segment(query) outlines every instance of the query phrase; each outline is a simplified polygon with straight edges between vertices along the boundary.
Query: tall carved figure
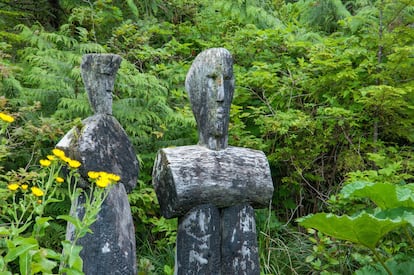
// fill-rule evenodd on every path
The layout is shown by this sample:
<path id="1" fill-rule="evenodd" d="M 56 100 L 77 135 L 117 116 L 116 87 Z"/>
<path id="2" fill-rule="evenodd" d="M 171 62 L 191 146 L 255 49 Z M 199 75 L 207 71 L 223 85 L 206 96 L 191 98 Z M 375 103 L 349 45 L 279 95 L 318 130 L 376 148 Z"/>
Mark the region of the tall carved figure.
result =
<path id="1" fill-rule="evenodd" d="M 231 54 L 225 48 L 213 48 L 200 53 L 194 61 L 187 75 L 186 86 L 198 128 L 199 144 L 195 145 L 160 149 L 155 161 L 153 173 L 153 182 L 163 215 L 167 218 L 179 217 L 178 226 L 175 274 L 221 274 L 225 275 L 236 274 L 254 275 L 260 273 L 256 228 L 253 207 L 266 207 L 272 198 L 273 188 L 268 162 L 263 152 L 251 149 L 228 146 L 228 131 L 230 107 L 234 90 L 233 62 Z"/>
<path id="2" fill-rule="evenodd" d="M 82 126 L 73 128 L 61 140 L 56 147 L 64 150 L 69 157 L 81 161 L 82 165 L 79 171 L 84 188 L 88 189 L 87 177 L 87 171 L 102 171 L 114 173 L 121 177 L 121 184 L 114 185 L 103 204 L 96 221 L 90 229 L 94 232 L 78 240 L 78 244 L 84 246 L 80 254 L 83 260 L 83 270 L 85 274 L 90 275 L 102 274 L 137 275 L 136 256 L 135 231 L 127 195 L 136 185 L 138 174 L 138 162 L 132 145 L 121 125 L 112 115 L 112 95 L 115 77 L 121 62 L 121 57 L 111 54 L 89 54 L 82 57 L 81 73 L 88 95 L 90 103 L 95 114 L 82 121 Z M 85 197 L 81 195 L 78 201 L 73 203 L 71 211 L 72 215 L 82 216 L 84 212 L 83 205 L 85 201 Z M 72 241 L 74 229 L 73 225 L 68 224 L 66 238 Z"/>

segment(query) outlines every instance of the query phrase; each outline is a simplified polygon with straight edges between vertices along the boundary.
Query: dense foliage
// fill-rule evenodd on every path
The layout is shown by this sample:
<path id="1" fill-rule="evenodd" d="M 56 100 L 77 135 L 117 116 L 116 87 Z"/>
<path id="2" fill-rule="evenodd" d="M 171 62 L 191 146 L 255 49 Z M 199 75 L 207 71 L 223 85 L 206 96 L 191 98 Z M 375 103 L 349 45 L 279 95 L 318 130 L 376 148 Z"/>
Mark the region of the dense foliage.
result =
<path id="1" fill-rule="evenodd" d="M 137 234 L 138 262 L 143 272 L 170 273 L 173 265 L 175 220 L 165 220 L 160 215 L 151 182 L 151 173 L 154 156 L 159 148 L 197 143 L 195 124 L 184 87 L 185 75 L 195 56 L 204 49 L 212 47 L 225 47 L 233 54 L 235 65 L 236 89 L 231 111 L 230 144 L 264 150 L 269 160 L 275 186 L 274 200 L 268 210 L 257 211 L 262 267 L 264 274 L 304 274 L 321 271 L 344 274 L 358 269 L 368 273 L 375 258 L 362 248 L 315 233 L 311 239 L 295 222 L 296 218 L 321 211 L 359 214 L 370 202 L 355 204 L 343 198 L 339 191 L 347 184 L 360 181 L 403 186 L 413 182 L 414 104 L 414 0 L 297 0 L 230 0 L 124 0 L 24 0 L 20 1 L 0 0 L 0 110 L 17 118 L 4 134 L 11 149 L 0 151 L 0 168 L 3 173 L 20 170 L 26 173 L 37 170 L 36 161 L 52 148 L 70 128 L 91 113 L 80 75 L 80 61 L 83 54 L 93 52 L 109 52 L 121 55 L 123 59 L 117 78 L 114 97 L 114 115 L 125 128 L 133 143 L 141 164 L 138 187 L 130 196 Z M 374 248 L 374 252 L 394 257 L 393 262 L 414 255 L 414 248 L 401 242 L 400 232 L 396 230 L 390 235 L 385 235 L 381 245 Z M 59 213 L 59 207 L 54 206 L 47 211 Z M 410 224 L 404 234 L 413 235 Z M 7 186 L 6 179 L 1 179 L 0 184 Z"/>

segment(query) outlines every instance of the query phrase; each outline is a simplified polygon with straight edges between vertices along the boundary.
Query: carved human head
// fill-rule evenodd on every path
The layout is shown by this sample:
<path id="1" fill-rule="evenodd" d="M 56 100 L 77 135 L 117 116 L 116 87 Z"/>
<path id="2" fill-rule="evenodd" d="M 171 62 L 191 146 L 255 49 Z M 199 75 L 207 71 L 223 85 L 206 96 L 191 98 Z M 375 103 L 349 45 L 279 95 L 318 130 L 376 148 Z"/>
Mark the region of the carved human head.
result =
<path id="1" fill-rule="evenodd" d="M 189 95 L 193 113 L 197 122 L 199 137 L 199 144 L 207 147 L 213 150 L 225 149 L 228 144 L 228 131 L 230 107 L 234 91 L 233 60 L 229 51 L 223 48 L 213 48 L 201 52 L 195 59 L 187 75 L 185 83 L 186 89 Z"/>
<path id="2" fill-rule="evenodd" d="M 81 66 L 81 73 L 86 90 L 87 90 L 89 101 L 94 112 L 101 114 L 112 114 L 112 93 L 113 91 L 115 78 L 121 62 L 121 57 L 113 54 L 88 54 L 83 56 Z"/>

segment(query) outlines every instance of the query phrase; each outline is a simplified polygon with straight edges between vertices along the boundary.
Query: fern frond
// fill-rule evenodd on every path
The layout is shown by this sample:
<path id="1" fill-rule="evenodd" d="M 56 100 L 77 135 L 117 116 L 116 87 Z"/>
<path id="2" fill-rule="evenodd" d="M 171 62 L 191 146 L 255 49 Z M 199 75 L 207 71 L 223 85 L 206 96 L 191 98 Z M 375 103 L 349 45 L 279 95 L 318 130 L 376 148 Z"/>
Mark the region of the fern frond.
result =
<path id="1" fill-rule="evenodd" d="M 254 24 L 261 28 L 265 28 L 282 27 L 283 23 L 275 16 L 275 12 L 270 7 L 265 5 L 260 1 L 238 0 L 233 0 L 229 1 L 215 1 L 214 8 L 220 10 L 223 14 L 228 16 L 242 24 Z"/>
<path id="2" fill-rule="evenodd" d="M 92 53 L 106 53 L 106 52 L 105 48 L 101 45 L 97 43 L 79 43 L 76 48 L 79 52 L 83 54 Z"/>
<path id="3" fill-rule="evenodd" d="M 81 93 L 75 98 L 71 98 L 63 97 L 59 99 L 58 109 L 55 113 L 56 118 L 57 117 L 66 119 L 85 118 L 89 116 L 93 114 L 87 98 L 86 93 Z"/>

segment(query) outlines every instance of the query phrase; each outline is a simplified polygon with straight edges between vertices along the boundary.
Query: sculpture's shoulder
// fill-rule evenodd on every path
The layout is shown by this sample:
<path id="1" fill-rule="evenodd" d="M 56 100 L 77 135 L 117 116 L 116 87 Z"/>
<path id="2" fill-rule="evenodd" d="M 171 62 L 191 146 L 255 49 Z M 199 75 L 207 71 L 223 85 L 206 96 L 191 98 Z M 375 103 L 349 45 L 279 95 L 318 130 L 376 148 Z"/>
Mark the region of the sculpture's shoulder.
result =
<path id="1" fill-rule="evenodd" d="M 265 155 L 262 151 L 246 148 L 230 146 L 223 150 L 211 150 L 203 146 L 195 145 L 189 146 L 185 146 L 165 148 L 159 150 L 154 164 L 153 173 L 153 179 L 154 183 L 173 180 L 174 181 L 181 180 L 188 176 L 193 180 L 202 180 L 216 176 L 220 179 L 226 180 L 246 174 L 251 179 L 251 175 L 255 175 L 259 178 L 265 177 L 270 178 L 270 169 L 268 161 Z"/>
<path id="2" fill-rule="evenodd" d="M 269 166 L 266 156 L 262 151 L 238 147 L 229 147 L 223 150 L 211 150 L 203 146 L 193 145 L 160 149 L 154 164 L 152 181 L 160 203 L 163 214 L 167 217 L 173 217 L 178 216 L 188 211 L 191 207 L 205 203 L 211 203 L 221 208 L 240 203 L 247 202 L 256 207 L 266 206 L 271 198 L 274 189 Z"/>
<path id="3" fill-rule="evenodd" d="M 233 155 L 235 156 L 239 154 L 242 155 L 265 155 L 262 151 L 249 148 L 230 146 L 222 150 L 211 150 L 205 146 L 197 145 L 190 145 L 186 146 L 172 147 L 163 148 L 158 151 L 158 154 L 164 154 L 173 157 L 177 155 L 183 155 L 181 154 L 190 155 L 195 154 L 204 155 L 219 156 L 228 154 L 229 155 Z"/>
<path id="4" fill-rule="evenodd" d="M 67 155 L 82 162 L 80 173 L 86 177 L 88 171 L 104 171 L 122 175 L 121 181 L 129 193 L 136 185 L 139 169 L 138 161 L 133 147 L 126 133 L 118 121 L 113 116 L 104 114 L 96 114 L 83 120 L 80 125 L 76 126 L 69 131 L 56 146 L 65 151 Z"/>
<path id="5" fill-rule="evenodd" d="M 225 149 L 221 150 L 211 150 L 204 146 L 196 145 L 188 145 L 190 146 L 171 147 L 163 148 L 158 151 L 157 158 L 159 158 L 167 160 L 166 164 L 173 164 L 178 165 L 181 163 L 184 165 L 188 165 L 192 162 L 198 163 L 201 162 L 212 162 L 219 161 L 223 159 L 234 161 L 246 159 L 267 160 L 265 154 L 261 151 L 253 149 L 247 148 L 230 146 Z"/>

